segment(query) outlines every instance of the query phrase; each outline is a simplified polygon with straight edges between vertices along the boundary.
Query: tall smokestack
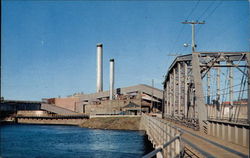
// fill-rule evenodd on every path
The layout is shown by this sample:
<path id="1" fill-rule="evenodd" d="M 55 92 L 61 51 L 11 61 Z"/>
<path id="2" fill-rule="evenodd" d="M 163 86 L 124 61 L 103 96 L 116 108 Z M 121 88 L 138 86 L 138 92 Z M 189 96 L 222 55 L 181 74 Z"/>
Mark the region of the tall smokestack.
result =
<path id="1" fill-rule="evenodd" d="M 114 59 L 110 59 L 110 100 L 113 100 L 114 98 Z"/>
<path id="2" fill-rule="evenodd" d="M 102 44 L 97 44 L 97 92 L 102 92 L 103 90 L 103 60 L 102 62 L 103 58 L 103 55 Z"/>

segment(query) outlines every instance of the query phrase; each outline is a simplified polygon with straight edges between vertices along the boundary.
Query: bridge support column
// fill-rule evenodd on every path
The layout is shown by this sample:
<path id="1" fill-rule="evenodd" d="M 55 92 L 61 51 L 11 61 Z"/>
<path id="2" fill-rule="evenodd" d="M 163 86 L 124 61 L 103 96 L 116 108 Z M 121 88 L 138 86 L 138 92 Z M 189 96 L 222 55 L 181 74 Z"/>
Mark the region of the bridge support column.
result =
<path id="1" fill-rule="evenodd" d="M 247 53 L 247 57 L 246 55 L 247 59 L 248 65 L 248 107 L 247 105 L 248 113 L 248 124 L 250 124 L 250 53 Z M 246 140 L 249 140 L 249 131 L 248 134 L 248 139 Z M 249 145 L 249 141 L 247 141 L 248 143 L 248 147 Z M 249 151 L 249 156 L 250 154 L 250 149 Z"/>
<path id="2" fill-rule="evenodd" d="M 184 115 L 186 119 L 188 117 L 188 113 L 187 100 L 187 63 L 184 62 L 184 77 L 183 75 L 184 79 Z"/>
<path id="3" fill-rule="evenodd" d="M 200 65 L 199 57 L 199 53 L 195 52 L 193 52 L 192 55 L 192 70 L 194 81 L 195 86 L 196 106 L 198 109 L 198 115 L 200 130 L 203 130 L 203 128 L 205 125 L 204 121 L 208 120 L 207 119 L 207 109 L 206 109 L 204 97 L 202 83 Z"/>
<path id="4" fill-rule="evenodd" d="M 248 53 L 246 54 L 248 65 L 248 107 L 247 105 L 248 113 L 248 124 L 250 124 L 250 53 Z"/>
<path id="5" fill-rule="evenodd" d="M 168 105 L 169 109 L 168 107 L 169 112 L 168 110 L 168 115 L 171 115 L 171 81 L 169 81 L 168 84 L 168 100 L 169 100 Z M 169 77 L 171 78 L 171 76 Z M 170 79 L 170 80 L 171 80 L 172 79 Z"/>
<path id="6" fill-rule="evenodd" d="M 173 80 L 172 82 L 173 78 L 172 80 L 172 74 L 170 74 L 170 79 L 169 92 L 169 101 L 170 101 L 169 105 L 170 115 L 172 115 L 172 111 L 173 101 L 173 89 L 172 91 L 173 85 Z"/>
<path id="7" fill-rule="evenodd" d="M 180 113 L 181 109 L 181 72 L 180 63 L 178 63 L 178 116 L 182 115 L 181 114 L 181 111 Z"/>
<path id="8" fill-rule="evenodd" d="M 217 80 L 216 81 L 217 85 L 216 89 L 217 87 L 216 92 L 217 92 L 216 95 L 217 99 L 216 97 L 217 104 L 216 102 L 215 115 L 216 119 L 220 118 L 219 117 L 219 113 L 220 103 L 220 67 L 217 67 Z M 218 65 L 220 65 L 219 61 L 217 64 Z"/>
<path id="9" fill-rule="evenodd" d="M 233 68 L 231 67 L 228 68 L 229 70 L 228 78 L 229 82 L 229 100 L 230 104 L 229 111 L 229 121 L 230 121 L 234 118 L 233 114 L 234 116 L 233 100 Z M 227 61 L 227 65 L 231 66 L 233 65 L 232 61 Z"/>
<path id="10" fill-rule="evenodd" d="M 207 103 L 209 107 L 210 101 L 210 69 L 207 73 Z"/>
<path id="11" fill-rule="evenodd" d="M 170 99 L 169 94 L 170 96 L 169 92 L 170 92 L 169 88 L 170 89 L 169 83 L 168 81 L 166 86 L 167 88 L 167 98 L 166 96 L 167 100 L 167 104 L 166 106 L 167 110 L 167 113 L 165 114 L 170 115 L 170 107 L 169 102 L 170 104 Z"/>
<path id="12" fill-rule="evenodd" d="M 175 117 L 176 103 L 176 70 L 174 67 L 173 72 L 173 114 Z"/>

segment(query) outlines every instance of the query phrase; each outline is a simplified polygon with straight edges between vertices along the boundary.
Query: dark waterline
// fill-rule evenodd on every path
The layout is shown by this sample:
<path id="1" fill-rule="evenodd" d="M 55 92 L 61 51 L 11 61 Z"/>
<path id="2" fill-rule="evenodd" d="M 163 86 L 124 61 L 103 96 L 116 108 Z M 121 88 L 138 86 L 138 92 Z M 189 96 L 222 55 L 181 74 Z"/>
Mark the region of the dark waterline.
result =
<path id="1" fill-rule="evenodd" d="M 141 157 L 152 150 L 152 146 L 148 141 L 144 133 L 137 131 L 127 131 L 105 130 L 91 129 L 81 128 L 77 126 L 49 125 L 24 125 L 17 124 L 13 125 L 1 125 L 1 149 L 0 156 L 4 158 L 45 158 L 49 157 L 56 158 L 100 158 L 126 158 L 130 157 L 132 158 Z"/>

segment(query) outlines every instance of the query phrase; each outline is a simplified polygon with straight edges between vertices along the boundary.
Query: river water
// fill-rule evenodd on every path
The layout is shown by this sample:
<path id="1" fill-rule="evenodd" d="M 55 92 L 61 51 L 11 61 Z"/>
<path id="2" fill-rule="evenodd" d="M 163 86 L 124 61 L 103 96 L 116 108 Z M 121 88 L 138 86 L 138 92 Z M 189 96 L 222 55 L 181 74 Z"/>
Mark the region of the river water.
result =
<path id="1" fill-rule="evenodd" d="M 105 130 L 91 129 L 81 128 L 77 126 L 51 125 L 26 125 L 17 124 L 13 125 L 1 125 L 1 140 L 0 149 L 1 147 L 0 157 L 7 158 L 76 158 L 127 158 L 131 157 L 132 158 L 141 157 L 152 150 L 152 147 L 143 133 L 137 131 Z"/>

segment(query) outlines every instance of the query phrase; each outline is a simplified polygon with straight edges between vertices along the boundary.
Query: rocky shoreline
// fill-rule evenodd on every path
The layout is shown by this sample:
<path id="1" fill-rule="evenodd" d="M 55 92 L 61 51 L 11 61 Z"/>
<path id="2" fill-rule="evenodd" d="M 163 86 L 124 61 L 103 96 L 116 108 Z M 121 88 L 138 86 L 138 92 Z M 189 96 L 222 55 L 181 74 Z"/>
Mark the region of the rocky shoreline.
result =
<path id="1" fill-rule="evenodd" d="M 141 118 L 139 117 L 101 117 L 99 118 L 91 118 L 85 121 L 81 124 L 80 123 L 80 127 L 86 128 L 103 129 L 120 130 L 141 130 L 140 123 Z"/>

